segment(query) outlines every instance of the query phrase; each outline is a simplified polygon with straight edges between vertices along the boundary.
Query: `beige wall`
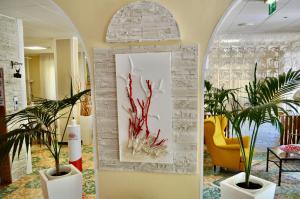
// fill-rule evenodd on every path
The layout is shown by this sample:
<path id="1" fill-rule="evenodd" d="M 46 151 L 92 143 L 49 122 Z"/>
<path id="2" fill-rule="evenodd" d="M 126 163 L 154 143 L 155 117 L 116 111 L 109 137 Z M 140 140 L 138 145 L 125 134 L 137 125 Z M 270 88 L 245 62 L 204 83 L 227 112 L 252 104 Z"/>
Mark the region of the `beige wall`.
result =
<path id="1" fill-rule="evenodd" d="M 40 84 L 41 88 L 41 95 L 46 99 L 56 99 L 56 78 L 55 69 L 54 54 L 52 53 L 42 53 L 44 54 L 40 54 L 40 74 L 41 80 Z"/>
<path id="2" fill-rule="evenodd" d="M 69 39 L 62 39 L 60 40 L 56 40 L 55 43 L 55 50 L 54 57 L 56 65 L 55 64 L 56 70 L 56 95 L 57 99 L 62 99 L 70 95 L 71 77 L 71 40 Z"/>
<path id="3" fill-rule="evenodd" d="M 46 54 L 27 55 L 28 58 L 26 62 L 26 67 L 28 67 L 26 70 L 27 75 L 28 79 L 27 89 L 31 89 L 29 87 L 30 83 L 32 85 L 31 87 L 32 91 L 31 95 L 34 97 L 49 99 L 55 99 L 56 92 L 55 87 L 55 74 L 54 61 L 53 54 L 49 53 L 47 54 Z"/>
<path id="4" fill-rule="evenodd" d="M 180 175 L 160 174 L 144 173 L 122 172 L 102 171 L 98 177 L 100 189 L 99 191 L 101 199 L 153 199 L 181 199 L 185 198 L 190 199 L 199 198 L 199 188 L 200 184 L 199 175 Z M 156 0 L 161 4 L 171 11 L 178 23 L 181 33 L 182 43 L 187 44 L 194 43 L 198 43 L 200 51 L 199 63 L 200 73 L 202 70 L 202 63 L 204 59 L 204 55 L 211 35 L 215 26 L 232 0 Z M 113 45 L 105 43 L 105 38 L 106 30 L 110 20 L 114 13 L 124 5 L 133 0 L 90 0 L 86 1 L 62 0 L 54 0 L 64 11 L 70 17 L 74 24 L 78 29 L 92 61 L 92 53 L 94 47 L 100 47 L 119 46 L 116 44 Z M 161 42 L 158 44 L 175 43 L 179 42 Z M 101 131 L 101 129 L 96 130 Z"/>
<path id="5" fill-rule="evenodd" d="M 42 97 L 41 93 L 40 80 L 40 59 L 39 55 L 33 55 L 35 56 L 30 56 L 31 60 L 30 58 L 28 62 L 29 63 L 28 68 L 29 66 L 29 81 L 32 82 L 31 85 L 32 92 L 31 95 L 35 98 L 40 98 Z"/>

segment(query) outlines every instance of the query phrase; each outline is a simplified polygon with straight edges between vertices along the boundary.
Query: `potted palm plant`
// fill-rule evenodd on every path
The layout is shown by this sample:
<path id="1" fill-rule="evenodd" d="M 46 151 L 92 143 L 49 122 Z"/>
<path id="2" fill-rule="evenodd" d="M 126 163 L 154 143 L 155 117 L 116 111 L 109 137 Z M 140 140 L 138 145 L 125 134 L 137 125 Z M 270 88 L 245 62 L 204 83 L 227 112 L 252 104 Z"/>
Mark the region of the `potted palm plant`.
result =
<path id="1" fill-rule="evenodd" d="M 58 143 L 64 139 L 69 121 L 70 120 L 73 108 L 80 99 L 89 93 L 89 89 L 73 95 L 71 91 L 71 97 L 60 100 L 41 100 L 37 102 L 35 106 L 29 107 L 5 117 L 5 122 L 14 129 L 6 134 L 1 135 L 0 140 L 0 156 L 2 157 L 12 151 L 12 161 L 16 155 L 20 155 L 22 148 L 24 142 L 27 150 L 32 141 L 39 140 L 49 151 L 54 159 L 55 165 L 54 167 L 47 170 L 40 171 L 41 181 L 41 186 L 43 190 L 43 194 L 44 198 L 62 199 L 65 198 L 82 198 L 82 177 L 80 172 L 72 165 L 60 165 L 60 159 L 61 147 Z M 67 121 L 63 130 L 63 132 L 58 132 L 57 123 L 58 120 L 67 114 Z"/>
<path id="2" fill-rule="evenodd" d="M 251 175 L 252 163 L 258 133 L 260 126 L 266 123 L 270 123 L 278 128 L 281 134 L 283 131 L 283 126 L 279 119 L 279 113 L 282 112 L 288 115 L 287 107 L 292 109 L 296 112 L 298 112 L 297 108 L 300 104 L 300 101 L 288 99 L 288 95 L 296 89 L 299 89 L 300 85 L 300 70 L 294 71 L 290 70 L 286 73 L 281 74 L 276 77 L 268 77 L 261 80 L 257 80 L 256 72 L 257 64 L 255 64 L 254 80 L 244 87 L 248 97 L 248 106 L 244 108 L 242 107 L 226 113 L 231 119 L 234 131 L 240 142 L 240 148 L 244 163 L 244 172 L 236 175 L 221 182 L 221 196 L 223 199 L 236 198 L 256 198 L 254 199 L 274 198 L 276 186 L 276 184 Z M 247 122 L 249 123 L 249 129 L 252 125 L 254 129 L 251 136 L 249 156 L 246 156 L 245 148 L 242 141 L 242 136 L 241 126 Z"/>

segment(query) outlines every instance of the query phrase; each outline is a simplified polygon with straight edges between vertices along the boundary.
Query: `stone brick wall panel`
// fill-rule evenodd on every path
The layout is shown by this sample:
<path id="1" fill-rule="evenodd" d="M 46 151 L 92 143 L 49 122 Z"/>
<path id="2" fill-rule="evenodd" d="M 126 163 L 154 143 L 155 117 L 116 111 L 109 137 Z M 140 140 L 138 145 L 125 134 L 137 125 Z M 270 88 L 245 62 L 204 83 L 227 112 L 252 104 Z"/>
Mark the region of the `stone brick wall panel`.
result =
<path id="1" fill-rule="evenodd" d="M 103 49 L 94 49 L 95 96 L 96 110 L 96 123 L 97 139 L 99 154 L 99 165 L 100 169 L 109 170 L 132 171 L 153 172 L 176 173 L 191 174 L 196 172 L 197 164 L 197 135 L 198 111 L 197 107 L 198 93 L 198 73 L 197 69 L 198 61 L 198 49 L 197 45 L 170 45 L 166 46 L 133 46 L 121 48 Z M 113 55 L 123 53 L 143 53 L 146 52 L 171 52 L 172 56 L 172 96 L 173 112 L 172 116 L 173 122 L 173 142 L 170 146 L 174 154 L 174 164 L 142 163 L 119 162 L 119 155 L 118 130 L 117 111 L 116 86 L 115 67 L 115 59 Z"/>
<path id="2" fill-rule="evenodd" d="M 22 99 L 23 92 L 22 87 L 23 80 L 16 78 L 12 77 L 16 70 L 11 68 L 10 61 L 15 61 L 23 63 L 21 67 L 25 67 L 24 66 L 24 61 L 19 59 L 19 34 L 18 29 L 17 20 L 0 14 L 0 68 L 3 68 L 4 72 L 5 97 L 6 113 L 9 114 L 14 112 L 14 103 L 13 99 L 15 96 L 18 97 L 18 105 L 19 109 L 24 108 L 26 105 Z M 12 180 L 14 181 L 20 178 L 26 174 L 27 162 L 26 151 L 24 147 L 21 152 L 20 157 L 15 159 L 11 166 Z"/>
<path id="3" fill-rule="evenodd" d="M 149 41 L 172 40 L 180 40 L 180 34 L 178 26 L 176 21 L 171 13 L 167 9 L 155 2 L 151 1 L 140 0 L 129 4 L 120 9 L 112 18 L 108 27 L 106 38 L 106 42 L 136 42 Z"/>

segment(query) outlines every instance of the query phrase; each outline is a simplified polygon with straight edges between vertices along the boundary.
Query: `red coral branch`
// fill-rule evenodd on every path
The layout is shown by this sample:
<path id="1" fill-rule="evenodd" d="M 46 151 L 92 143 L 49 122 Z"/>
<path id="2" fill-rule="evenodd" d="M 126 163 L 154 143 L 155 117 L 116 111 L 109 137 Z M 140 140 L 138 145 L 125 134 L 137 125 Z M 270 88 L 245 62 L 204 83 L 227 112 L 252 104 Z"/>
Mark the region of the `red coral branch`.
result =
<path id="1" fill-rule="evenodd" d="M 168 140 L 166 139 L 162 139 L 162 140 L 154 145 L 155 146 L 157 147 L 162 145 Z"/>
<path id="2" fill-rule="evenodd" d="M 147 85 L 149 92 L 149 96 L 147 97 L 146 106 L 146 112 L 144 118 L 145 116 L 146 132 L 146 139 L 148 139 L 150 134 L 150 131 L 148 125 L 148 115 L 151 103 L 152 93 L 152 88 L 151 84 L 149 80 L 146 80 Z"/>
<path id="3" fill-rule="evenodd" d="M 149 94 L 146 99 L 146 102 L 137 98 L 137 102 L 140 108 L 141 112 L 142 112 L 140 116 L 138 115 L 138 111 L 137 107 L 133 98 L 132 80 L 132 76 L 129 72 L 128 78 L 129 80 L 129 84 L 127 89 L 127 93 L 129 100 L 131 108 L 129 109 L 130 115 L 128 133 L 129 139 L 134 138 L 136 139 L 141 133 L 143 130 L 143 126 L 144 124 L 146 128 L 145 131 L 145 139 L 148 140 L 151 134 L 148 124 L 148 118 L 152 97 L 153 93 L 152 90 L 152 86 L 150 80 L 146 80 L 147 87 L 149 92 Z M 150 147 L 156 147 L 161 146 L 168 140 L 164 139 L 163 139 L 159 141 L 160 129 L 159 129 L 157 134 L 156 136 L 150 145 Z"/>
<path id="4" fill-rule="evenodd" d="M 152 143 L 150 146 L 154 146 L 160 134 L 160 129 L 159 129 L 157 134 Z"/>

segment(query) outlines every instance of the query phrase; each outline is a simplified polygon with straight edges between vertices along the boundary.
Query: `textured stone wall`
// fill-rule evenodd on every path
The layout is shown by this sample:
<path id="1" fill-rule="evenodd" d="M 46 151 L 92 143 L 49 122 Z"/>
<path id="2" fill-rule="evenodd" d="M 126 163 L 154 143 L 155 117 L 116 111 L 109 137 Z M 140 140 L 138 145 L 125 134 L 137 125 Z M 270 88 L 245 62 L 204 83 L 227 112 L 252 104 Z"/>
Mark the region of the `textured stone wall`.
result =
<path id="1" fill-rule="evenodd" d="M 174 40 L 180 40 L 180 34 L 177 23 L 174 18 L 172 14 L 165 8 L 157 3 L 150 1 L 136 1 L 138 2 L 131 3 L 124 7 L 119 10 L 113 17 L 108 27 L 106 38 L 106 42 L 130 42 L 137 41 L 135 42 L 146 41 Z"/>
<path id="2" fill-rule="evenodd" d="M 100 155 L 99 160 L 100 169 L 113 170 L 142 171 L 151 172 L 181 173 L 189 174 L 196 172 L 197 162 L 197 129 L 198 117 L 197 106 L 198 92 L 198 49 L 197 45 L 185 45 L 177 46 L 146 46 L 132 47 L 120 49 L 94 49 L 94 63 L 95 97 L 97 142 L 98 150 Z M 117 111 L 115 60 L 114 54 L 129 53 L 142 53 L 145 52 L 172 52 L 172 90 L 173 112 L 172 121 L 173 119 L 173 140 L 174 164 L 169 164 L 132 163 L 119 161 L 119 155 Z"/>
<path id="3" fill-rule="evenodd" d="M 12 78 L 15 71 L 11 66 L 10 61 L 15 61 L 23 63 L 22 68 L 24 65 L 23 55 L 20 54 L 20 47 L 23 52 L 23 43 L 21 46 L 19 42 L 24 42 L 19 40 L 20 34 L 22 38 L 23 33 L 19 29 L 17 20 L 12 18 L 7 17 L 0 14 L 0 68 L 4 68 L 5 94 L 6 110 L 7 114 L 14 112 L 14 103 L 13 98 L 18 96 L 18 108 L 21 109 L 26 106 L 26 101 L 24 101 L 24 94 L 27 90 L 24 90 L 25 80 L 24 81 L 25 74 L 22 74 L 22 79 Z M 12 176 L 13 182 L 26 174 L 27 162 L 25 150 L 23 150 L 20 155 L 19 159 L 16 158 L 11 167 L 12 172 Z"/>
<path id="4" fill-rule="evenodd" d="M 266 33 L 264 34 L 250 34 L 252 35 L 239 34 L 221 35 L 215 40 L 209 53 L 207 69 L 205 74 L 207 80 L 211 81 L 215 86 L 220 88 L 223 86 L 226 88 L 242 88 L 251 81 L 253 80 L 253 77 L 255 62 L 258 62 L 257 74 L 259 79 L 272 76 L 278 76 L 279 73 L 285 72 L 291 68 L 295 70 L 300 69 L 300 37 L 298 33 Z M 261 127 L 257 138 L 256 149 L 263 150 L 265 151 L 267 147 L 275 146 L 279 144 L 280 135 L 277 129 L 270 124 L 266 124 Z M 247 96 L 246 92 L 242 90 L 240 93 L 240 99 L 241 104 L 247 103 Z M 243 133 L 246 135 L 251 135 L 253 128 L 249 129 L 247 123 L 243 127 Z"/>

